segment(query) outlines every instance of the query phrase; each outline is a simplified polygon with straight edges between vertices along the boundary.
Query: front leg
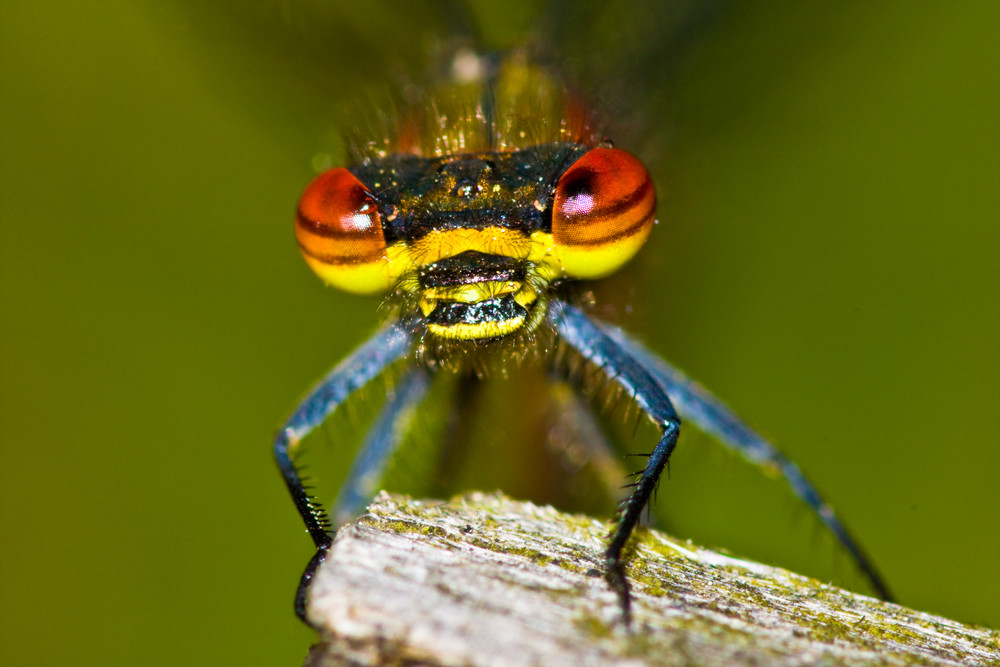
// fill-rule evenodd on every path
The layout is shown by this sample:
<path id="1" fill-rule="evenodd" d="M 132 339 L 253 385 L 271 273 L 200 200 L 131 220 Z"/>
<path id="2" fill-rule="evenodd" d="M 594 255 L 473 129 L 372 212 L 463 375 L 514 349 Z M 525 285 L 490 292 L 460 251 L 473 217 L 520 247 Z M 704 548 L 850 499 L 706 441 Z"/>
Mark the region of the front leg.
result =
<path id="1" fill-rule="evenodd" d="M 774 472 L 784 479 L 794 494 L 807 504 L 819 519 L 851 556 L 876 593 L 885 601 L 892 601 L 893 597 L 887 584 L 866 552 L 837 515 L 832 507 L 820 494 L 795 463 L 782 454 L 773 444 L 754 431 L 721 401 L 616 327 L 601 323 L 600 328 L 631 356 L 649 370 L 658 383 L 670 396 L 684 419 L 714 437 L 723 445 L 737 452 L 753 464 Z"/>
<path id="2" fill-rule="evenodd" d="M 313 496 L 295 461 L 302 439 L 321 423 L 355 391 L 366 384 L 409 351 L 413 337 L 413 323 L 401 321 L 383 328 L 339 364 L 310 391 L 275 437 L 274 446 L 275 458 L 294 503 L 317 550 L 302 576 L 295 600 L 295 613 L 304 620 L 306 592 L 315 572 L 322 563 L 333 538 L 333 530 L 329 518 L 319 501 Z"/>
<path id="3" fill-rule="evenodd" d="M 680 422 L 667 394 L 646 368 L 615 340 L 577 308 L 564 302 L 554 301 L 550 307 L 549 317 L 562 340 L 599 368 L 612 380 L 628 392 L 639 407 L 662 431 L 662 436 L 648 459 L 647 463 L 630 497 L 625 501 L 605 554 L 606 576 L 610 585 L 618 593 L 627 626 L 631 618 L 630 593 L 621 558 L 624 547 L 641 517 L 642 512 L 649 502 L 661 475 L 675 447 L 679 433 Z"/>
<path id="4" fill-rule="evenodd" d="M 350 469 L 333 506 L 332 517 L 333 528 L 337 529 L 356 518 L 372 500 L 387 465 L 398 448 L 407 430 L 416 408 L 429 389 L 431 378 L 431 372 L 421 365 L 409 371 L 399 379 L 377 417 Z"/>

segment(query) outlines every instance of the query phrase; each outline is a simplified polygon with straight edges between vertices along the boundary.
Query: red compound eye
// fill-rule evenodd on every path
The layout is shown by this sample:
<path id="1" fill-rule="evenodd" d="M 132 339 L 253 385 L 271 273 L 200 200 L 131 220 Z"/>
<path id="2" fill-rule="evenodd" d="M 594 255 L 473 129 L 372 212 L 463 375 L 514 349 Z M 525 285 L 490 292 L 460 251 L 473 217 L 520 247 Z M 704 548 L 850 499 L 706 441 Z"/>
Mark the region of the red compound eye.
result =
<path id="1" fill-rule="evenodd" d="M 596 278 L 614 272 L 634 256 L 649 235 L 655 218 L 656 196 L 650 176 L 640 161 L 624 150 L 612 148 L 595 148 L 581 156 L 560 178 L 556 186 L 552 218 L 553 239 L 564 273 L 575 277 Z"/>
<path id="2" fill-rule="evenodd" d="M 345 290 L 361 293 L 377 292 L 387 287 L 383 268 L 386 246 L 376 203 L 369 191 L 351 172 L 344 168 L 336 168 L 322 173 L 309 184 L 300 199 L 296 217 L 296 235 L 300 249 L 310 267 L 328 283 Z"/>

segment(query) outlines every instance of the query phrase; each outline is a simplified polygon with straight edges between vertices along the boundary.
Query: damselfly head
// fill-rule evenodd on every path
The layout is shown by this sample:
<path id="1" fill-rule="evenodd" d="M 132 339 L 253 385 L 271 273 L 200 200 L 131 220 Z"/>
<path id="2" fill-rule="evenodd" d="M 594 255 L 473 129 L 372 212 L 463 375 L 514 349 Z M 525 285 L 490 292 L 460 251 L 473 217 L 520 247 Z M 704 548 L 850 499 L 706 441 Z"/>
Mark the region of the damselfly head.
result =
<path id="1" fill-rule="evenodd" d="M 644 245 L 654 222 L 656 198 L 650 175 L 635 156 L 591 137 L 564 90 L 542 76 L 542 70 L 520 61 L 489 67 L 477 61 L 477 68 L 466 64 L 462 71 L 472 71 L 474 82 L 460 81 L 418 110 L 405 112 L 392 151 L 367 156 L 348 168 L 334 168 L 316 177 L 300 199 L 295 223 L 299 246 L 309 266 L 329 285 L 356 293 L 385 293 L 394 298 L 400 315 L 420 317 L 429 336 L 448 341 L 488 341 L 535 330 L 544 319 L 549 294 L 566 280 L 602 278 L 623 266 Z M 558 118 L 529 119 L 525 101 L 542 99 L 550 114 L 557 106 L 564 111 Z"/>

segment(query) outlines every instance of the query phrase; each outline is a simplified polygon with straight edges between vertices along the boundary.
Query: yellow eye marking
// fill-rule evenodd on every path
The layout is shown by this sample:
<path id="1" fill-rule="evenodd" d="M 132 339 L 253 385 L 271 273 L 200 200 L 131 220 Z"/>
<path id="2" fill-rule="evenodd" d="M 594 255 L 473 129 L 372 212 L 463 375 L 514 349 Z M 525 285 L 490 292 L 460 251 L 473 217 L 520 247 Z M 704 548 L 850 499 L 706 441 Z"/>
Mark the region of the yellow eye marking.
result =
<path id="1" fill-rule="evenodd" d="M 384 249 L 382 257 L 375 261 L 356 264 L 330 264 L 305 254 L 304 258 L 309 267 L 328 285 L 354 294 L 377 294 L 382 293 L 393 287 L 399 279 L 412 264 L 408 255 L 408 250 L 403 244 L 394 244 Z"/>
<path id="2" fill-rule="evenodd" d="M 589 246 L 560 246 L 554 243 L 553 234 L 537 231 L 531 234 L 532 252 L 528 257 L 529 261 L 537 263 L 536 271 L 539 276 L 550 282 L 559 278 L 593 279 L 602 278 L 619 269 L 624 263 L 638 252 L 649 236 L 649 229 L 645 229 L 635 235 L 621 237 L 599 245 Z"/>
<path id="3" fill-rule="evenodd" d="M 556 246 L 553 259 L 565 276 L 582 279 L 596 279 L 604 277 L 616 271 L 637 253 L 647 240 L 651 228 L 651 224 L 649 227 L 631 236 L 626 236 L 595 246 Z"/>

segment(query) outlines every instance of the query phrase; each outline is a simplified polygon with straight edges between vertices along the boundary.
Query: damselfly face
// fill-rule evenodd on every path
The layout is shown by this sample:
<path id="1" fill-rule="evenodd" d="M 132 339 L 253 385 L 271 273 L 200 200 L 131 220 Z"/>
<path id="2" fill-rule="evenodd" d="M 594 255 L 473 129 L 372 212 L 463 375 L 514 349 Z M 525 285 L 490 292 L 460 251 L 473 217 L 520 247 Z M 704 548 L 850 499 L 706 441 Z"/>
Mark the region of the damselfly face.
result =
<path id="1" fill-rule="evenodd" d="M 649 236 L 654 220 L 656 198 L 651 178 L 642 164 L 625 150 L 596 144 L 564 118 L 554 120 L 555 139 L 525 146 L 526 133 L 513 134 L 517 101 L 526 94 L 517 85 L 545 85 L 537 76 L 525 76 L 524 65 L 512 64 L 481 80 L 478 94 L 455 119 L 439 113 L 423 121 L 458 139 L 442 142 L 438 136 L 430 147 L 412 143 L 403 151 L 374 155 L 349 168 L 339 167 L 323 173 L 308 186 L 299 203 L 295 224 L 299 246 L 309 266 L 330 285 L 355 293 L 391 293 L 401 316 L 418 315 L 431 337 L 453 341 L 487 341 L 519 333 L 531 333 L 543 322 L 551 290 L 563 280 L 601 278 L 615 271 L 632 258 Z"/>

